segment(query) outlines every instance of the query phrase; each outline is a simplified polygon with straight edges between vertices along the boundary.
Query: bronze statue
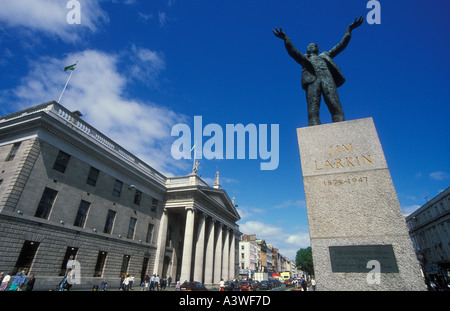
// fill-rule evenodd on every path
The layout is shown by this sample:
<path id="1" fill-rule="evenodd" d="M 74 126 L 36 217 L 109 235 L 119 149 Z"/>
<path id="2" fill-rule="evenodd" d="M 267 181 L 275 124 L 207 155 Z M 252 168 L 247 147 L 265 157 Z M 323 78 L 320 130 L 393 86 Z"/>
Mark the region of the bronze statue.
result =
<path id="1" fill-rule="evenodd" d="M 318 54 L 319 51 L 317 43 L 308 44 L 306 56 L 296 49 L 287 35 L 281 29 L 272 30 L 276 37 L 284 40 L 286 49 L 289 55 L 303 67 L 302 77 L 301 79 L 302 87 L 306 92 L 306 97 L 308 109 L 308 126 L 320 125 L 319 111 L 322 94 L 326 104 L 332 116 L 333 122 L 345 121 L 344 113 L 339 98 L 337 89 L 346 81 L 340 70 L 332 59 L 345 49 L 351 38 L 351 31 L 362 24 L 364 18 L 360 16 L 347 28 L 343 38 L 338 44 L 329 51 Z"/>

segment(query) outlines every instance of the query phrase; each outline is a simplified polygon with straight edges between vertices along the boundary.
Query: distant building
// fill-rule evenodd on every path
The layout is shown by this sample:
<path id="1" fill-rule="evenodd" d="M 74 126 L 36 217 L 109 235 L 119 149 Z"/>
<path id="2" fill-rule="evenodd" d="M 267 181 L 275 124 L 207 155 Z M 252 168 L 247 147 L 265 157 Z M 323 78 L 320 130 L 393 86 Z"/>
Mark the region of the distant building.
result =
<path id="1" fill-rule="evenodd" d="M 240 218 L 235 206 L 225 191 L 218 186 L 210 187 L 197 174 L 175 177 L 167 177 L 160 173 L 82 120 L 80 112 L 71 112 L 55 102 L 49 102 L 0 118 L 0 271 L 10 274 L 22 269 L 36 275 L 36 289 L 55 289 L 65 275 L 70 256 L 79 264 L 81 275 L 79 288 L 88 288 L 107 280 L 109 286 L 118 287 L 122 274 L 134 274 L 137 282 L 149 275 L 172 276 L 173 280 L 194 280 L 217 285 L 221 278 L 228 279 L 238 275 L 238 250 L 240 231 L 236 223 Z"/>
<path id="2" fill-rule="evenodd" d="M 444 287 L 449 283 L 450 267 L 450 188 L 448 188 L 429 201 L 406 218 L 410 236 L 417 255 L 428 282 L 433 281 L 434 283 Z"/>
<path id="3" fill-rule="evenodd" d="M 272 278 L 272 274 L 279 274 L 282 272 L 290 272 L 290 275 L 297 275 L 298 272 L 294 262 L 281 254 L 278 249 L 269 244 L 266 244 L 265 240 L 257 239 L 255 234 L 243 234 L 239 242 L 239 265 L 240 271 L 239 273 L 241 277 L 245 277 L 254 278 L 255 273 L 266 273 L 269 278 Z"/>

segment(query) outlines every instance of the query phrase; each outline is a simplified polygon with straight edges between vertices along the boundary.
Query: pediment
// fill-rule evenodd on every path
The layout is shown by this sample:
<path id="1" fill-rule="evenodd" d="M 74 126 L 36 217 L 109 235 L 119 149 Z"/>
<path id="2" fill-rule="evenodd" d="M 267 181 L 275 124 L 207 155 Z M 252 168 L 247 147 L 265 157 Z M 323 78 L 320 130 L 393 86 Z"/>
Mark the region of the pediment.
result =
<path id="1" fill-rule="evenodd" d="M 232 202 L 228 196 L 225 190 L 221 189 L 217 189 L 207 188 L 206 187 L 200 190 L 208 197 L 214 201 L 219 205 L 221 209 L 223 209 L 233 215 L 238 221 L 240 218 L 240 216 Z"/>

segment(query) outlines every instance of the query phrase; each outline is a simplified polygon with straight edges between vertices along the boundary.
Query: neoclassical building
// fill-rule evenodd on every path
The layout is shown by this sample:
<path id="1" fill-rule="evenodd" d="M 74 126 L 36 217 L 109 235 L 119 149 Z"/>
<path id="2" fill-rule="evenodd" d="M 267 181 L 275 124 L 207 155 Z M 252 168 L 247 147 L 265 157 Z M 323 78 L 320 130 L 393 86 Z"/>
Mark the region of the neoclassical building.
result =
<path id="1" fill-rule="evenodd" d="M 73 256 L 80 266 L 80 284 L 73 285 L 82 288 L 90 288 L 106 280 L 110 286 L 119 286 L 120 275 L 133 274 L 137 283 L 147 275 L 172 276 L 173 280 L 195 280 L 207 284 L 217 284 L 220 280 L 238 277 L 237 250 L 241 233 L 236 223 L 240 218 L 233 201 L 220 186 L 218 176 L 213 187 L 209 186 L 195 173 L 178 177 L 167 177 L 148 165 L 87 123 L 83 121 L 79 112 L 72 112 L 53 101 L 21 111 L 0 118 L 0 267 L 0 271 L 10 274 L 22 269 L 36 275 L 36 290 L 56 288 L 64 276 L 69 258 Z"/>

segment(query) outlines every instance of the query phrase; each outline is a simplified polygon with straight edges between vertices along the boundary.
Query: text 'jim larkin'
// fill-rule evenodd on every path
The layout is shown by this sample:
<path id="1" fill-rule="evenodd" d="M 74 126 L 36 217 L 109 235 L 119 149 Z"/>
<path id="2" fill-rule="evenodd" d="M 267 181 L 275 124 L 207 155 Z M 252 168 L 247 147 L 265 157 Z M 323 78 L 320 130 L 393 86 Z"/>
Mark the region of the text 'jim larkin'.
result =
<path id="1" fill-rule="evenodd" d="M 203 127 L 203 123 L 202 116 L 194 116 L 194 130 L 193 132 L 194 144 L 192 144 L 192 132 L 190 127 L 186 124 L 176 124 L 172 129 L 171 136 L 180 137 L 174 141 L 171 147 L 171 153 L 173 158 L 177 160 L 184 159 L 192 159 L 192 151 L 194 145 L 195 150 L 194 156 L 196 160 L 204 158 L 209 160 L 214 159 L 246 159 L 246 152 L 248 149 L 248 159 L 257 159 L 268 160 L 268 162 L 260 162 L 260 170 L 273 170 L 277 169 L 279 162 L 279 124 L 272 124 L 270 127 L 270 151 L 268 143 L 268 124 L 249 124 L 245 126 L 242 124 L 226 124 L 225 133 L 225 144 L 226 150 L 224 155 L 224 131 L 220 125 L 212 123 Z M 203 143 L 203 137 L 211 137 Z"/>
<path id="2" fill-rule="evenodd" d="M 342 145 L 330 146 L 330 152 L 328 156 L 333 157 L 333 160 L 319 161 L 314 161 L 316 171 L 320 171 L 328 169 L 332 169 L 347 168 L 363 166 L 368 165 L 374 164 L 370 155 L 363 155 L 355 156 L 351 154 L 354 152 L 352 144 L 346 145 Z"/>

